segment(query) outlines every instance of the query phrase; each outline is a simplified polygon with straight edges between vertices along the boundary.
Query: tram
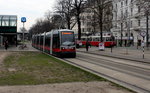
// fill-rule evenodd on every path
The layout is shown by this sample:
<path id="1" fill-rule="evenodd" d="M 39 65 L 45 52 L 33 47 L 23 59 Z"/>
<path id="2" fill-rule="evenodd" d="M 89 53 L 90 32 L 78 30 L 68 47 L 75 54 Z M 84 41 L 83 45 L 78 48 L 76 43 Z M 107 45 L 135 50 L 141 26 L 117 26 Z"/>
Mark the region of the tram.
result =
<path id="1" fill-rule="evenodd" d="M 81 37 L 82 46 L 83 45 L 85 45 L 87 41 L 88 38 L 88 42 L 89 42 L 91 46 L 99 46 L 100 40 L 100 36 L 90 36 L 86 37 Z M 104 44 L 105 47 L 109 47 L 116 46 L 116 44 L 115 40 L 112 36 L 108 35 L 109 36 L 103 36 L 103 40 Z"/>
<path id="2" fill-rule="evenodd" d="M 66 29 L 60 29 L 58 30 L 53 30 L 49 32 L 40 34 L 33 35 L 32 40 L 32 45 L 33 47 L 49 54 L 59 57 L 68 57 L 68 56 L 72 57 L 76 57 L 76 52 L 75 39 L 74 32 L 72 30 Z"/>

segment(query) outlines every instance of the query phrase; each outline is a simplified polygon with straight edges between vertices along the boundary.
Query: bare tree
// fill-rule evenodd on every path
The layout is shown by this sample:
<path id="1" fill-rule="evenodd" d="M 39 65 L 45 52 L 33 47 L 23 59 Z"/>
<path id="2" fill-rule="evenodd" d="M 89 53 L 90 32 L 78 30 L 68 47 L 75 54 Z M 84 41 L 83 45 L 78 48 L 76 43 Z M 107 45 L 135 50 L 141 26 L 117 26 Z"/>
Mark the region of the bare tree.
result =
<path id="1" fill-rule="evenodd" d="M 52 30 L 53 28 L 54 30 L 55 25 L 54 27 L 54 23 L 52 23 L 48 20 L 37 19 L 37 21 L 29 30 L 30 35 L 32 36 L 32 34 L 37 34 L 47 32 Z"/>
<path id="2" fill-rule="evenodd" d="M 92 34 L 95 35 L 97 33 L 96 28 L 98 24 L 98 23 L 96 19 L 98 19 L 94 12 L 93 13 L 91 20 L 91 25 L 93 28 Z"/>
<path id="3" fill-rule="evenodd" d="M 72 10 L 75 14 L 78 26 L 78 40 L 81 40 L 81 16 L 80 16 L 83 11 L 85 7 L 86 3 L 87 0 L 73 0 L 73 10 Z"/>
<path id="4" fill-rule="evenodd" d="M 58 0 L 58 6 L 57 4 L 56 9 L 57 13 L 61 13 L 59 14 L 63 16 L 65 20 L 64 21 L 66 20 L 67 24 L 67 28 L 70 29 L 71 29 L 71 25 L 70 27 L 71 23 L 71 19 L 73 15 L 72 9 L 73 7 L 72 6 L 73 0 Z"/>
<path id="5" fill-rule="evenodd" d="M 52 11 L 48 10 L 49 11 L 45 12 L 44 16 L 46 21 L 47 19 L 50 23 L 52 16 L 53 16 Z"/>
<path id="6" fill-rule="evenodd" d="M 111 10 L 112 8 L 112 1 L 110 0 L 89 0 L 89 3 L 93 3 L 92 6 L 93 11 L 94 10 L 96 17 L 97 15 L 98 21 L 96 22 L 98 22 L 100 30 L 100 37 L 101 35 L 100 39 L 102 43 L 103 42 L 103 38 L 102 38 L 104 27 L 105 24 L 105 28 L 106 27 L 109 27 L 107 26 L 106 25 L 107 24 L 108 26 L 108 22 L 109 23 L 111 23 L 112 19 L 111 15 L 112 17 L 112 12 L 111 14 L 112 10 L 111 11 L 110 8 L 111 6 Z M 112 27 L 112 23 L 111 26 L 110 25 L 110 24 L 109 25 L 111 28 Z M 110 31 L 110 28 L 109 29 Z"/>

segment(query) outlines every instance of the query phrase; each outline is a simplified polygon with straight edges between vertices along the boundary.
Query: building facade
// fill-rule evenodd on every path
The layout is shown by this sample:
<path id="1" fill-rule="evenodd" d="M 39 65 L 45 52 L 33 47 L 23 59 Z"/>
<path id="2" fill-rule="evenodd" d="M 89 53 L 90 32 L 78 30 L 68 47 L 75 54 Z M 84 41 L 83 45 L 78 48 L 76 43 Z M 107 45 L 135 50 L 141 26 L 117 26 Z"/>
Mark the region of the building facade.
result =
<path id="1" fill-rule="evenodd" d="M 113 34 L 118 42 L 116 43 L 121 44 L 122 42 L 122 45 L 127 45 L 125 44 L 129 43 L 133 45 L 135 44 L 139 44 L 140 46 L 142 39 L 143 41 L 143 37 L 139 34 L 143 31 L 147 32 L 146 31 L 147 27 L 146 17 L 144 13 L 145 10 L 140 7 L 140 5 L 137 5 L 137 4 L 136 0 L 113 0 L 113 19 L 112 24 L 113 22 L 113 28 L 110 30 L 114 33 Z M 145 41 L 146 43 L 146 38 L 148 37 L 145 37 Z M 147 33 L 150 34 L 150 32 Z M 150 28 L 150 23 L 149 26 Z"/>
<path id="2" fill-rule="evenodd" d="M 16 45 L 17 43 L 17 16 L 15 15 L 0 15 L 0 46 L 3 46 L 4 42 L 7 40 L 9 45 Z"/>

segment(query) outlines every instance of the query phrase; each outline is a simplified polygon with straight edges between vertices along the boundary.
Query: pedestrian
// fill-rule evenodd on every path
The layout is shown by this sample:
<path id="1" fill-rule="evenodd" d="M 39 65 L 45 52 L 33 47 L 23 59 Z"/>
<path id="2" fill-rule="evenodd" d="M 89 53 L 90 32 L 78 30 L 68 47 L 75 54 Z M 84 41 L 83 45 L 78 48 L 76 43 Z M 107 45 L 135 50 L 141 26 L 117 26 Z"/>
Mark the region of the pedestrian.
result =
<path id="1" fill-rule="evenodd" d="M 86 51 L 88 51 L 89 46 L 89 42 L 87 40 L 86 45 Z"/>
<path id="2" fill-rule="evenodd" d="M 4 43 L 5 49 L 6 51 L 8 47 L 8 42 L 7 39 Z"/>

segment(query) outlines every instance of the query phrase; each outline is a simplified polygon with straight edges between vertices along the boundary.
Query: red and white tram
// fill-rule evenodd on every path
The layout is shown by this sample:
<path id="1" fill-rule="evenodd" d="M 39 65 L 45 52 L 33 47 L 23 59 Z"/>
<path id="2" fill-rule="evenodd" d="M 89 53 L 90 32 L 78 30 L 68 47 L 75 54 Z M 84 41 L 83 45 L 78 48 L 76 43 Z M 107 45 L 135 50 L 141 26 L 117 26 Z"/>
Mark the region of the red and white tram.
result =
<path id="1" fill-rule="evenodd" d="M 88 42 L 89 42 L 91 46 L 99 46 L 100 40 L 100 36 L 89 36 L 87 37 L 81 37 L 82 45 L 85 45 L 87 40 L 88 37 Z M 116 46 L 116 43 L 114 39 L 111 35 L 105 35 L 107 36 L 103 36 L 103 40 L 104 44 L 105 47 L 109 47 Z"/>
<path id="2" fill-rule="evenodd" d="M 62 29 L 58 30 L 53 30 L 49 32 L 41 34 L 34 35 L 32 38 L 32 46 L 35 47 L 35 48 L 50 54 L 55 56 L 62 57 L 70 56 L 72 57 L 76 57 L 76 53 L 75 40 L 74 32 L 71 30 L 65 29 Z"/>

